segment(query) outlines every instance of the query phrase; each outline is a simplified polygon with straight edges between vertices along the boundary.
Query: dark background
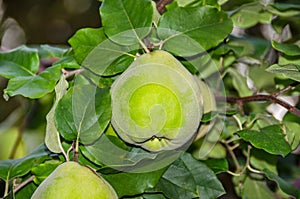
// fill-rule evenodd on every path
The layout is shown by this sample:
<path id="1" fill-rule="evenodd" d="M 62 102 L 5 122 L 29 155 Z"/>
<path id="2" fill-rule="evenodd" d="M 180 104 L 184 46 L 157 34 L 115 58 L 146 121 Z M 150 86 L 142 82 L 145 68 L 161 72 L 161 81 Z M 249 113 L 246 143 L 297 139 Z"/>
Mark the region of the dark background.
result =
<path id="1" fill-rule="evenodd" d="M 96 0 L 3 0 L 2 10 L 5 12 L 2 21 L 8 18 L 13 18 L 25 32 L 25 40 L 26 44 L 66 44 L 68 39 L 79 29 L 85 27 L 100 27 L 99 10 L 100 2 Z"/>

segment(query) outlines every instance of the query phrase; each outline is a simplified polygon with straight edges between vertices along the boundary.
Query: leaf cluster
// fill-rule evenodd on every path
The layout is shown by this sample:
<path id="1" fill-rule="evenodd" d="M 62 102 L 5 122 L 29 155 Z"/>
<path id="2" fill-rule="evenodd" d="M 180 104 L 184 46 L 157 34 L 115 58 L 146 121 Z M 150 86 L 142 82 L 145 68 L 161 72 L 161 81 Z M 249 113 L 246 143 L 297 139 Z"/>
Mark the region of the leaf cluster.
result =
<path id="1" fill-rule="evenodd" d="M 99 10 L 102 26 L 98 28 L 84 28 L 77 31 L 68 41 L 71 46 L 57 47 L 42 45 L 37 47 L 23 46 L 0 54 L 0 75 L 8 79 L 8 83 L 4 93 L 5 98 L 21 95 L 26 98 L 42 101 L 51 95 L 52 107 L 45 118 L 45 140 L 41 146 L 23 158 L 0 161 L 0 178 L 4 183 L 3 198 L 29 198 L 38 185 L 60 164 L 65 161 L 73 160 L 93 168 L 111 184 L 121 198 L 215 198 L 230 195 L 242 198 L 300 198 L 300 191 L 291 184 L 299 170 L 292 161 L 297 161 L 296 150 L 300 142 L 298 106 L 299 95 L 300 67 L 299 27 L 300 5 L 288 2 L 277 2 L 253 0 L 245 2 L 226 0 L 197 1 L 193 0 L 175 0 L 166 6 L 150 0 L 103 0 Z M 187 151 L 180 154 L 175 160 L 165 166 L 163 159 L 169 159 L 124 142 L 117 136 L 110 124 L 112 113 L 110 90 L 112 84 L 140 54 L 148 53 L 155 50 L 164 50 L 173 54 L 192 74 L 205 81 L 211 86 L 218 104 L 218 110 L 205 114 L 199 123 L 202 125 L 212 123 L 212 128 L 204 137 L 193 142 Z M 260 93 L 281 100 L 288 100 L 291 107 L 297 111 L 285 110 L 282 106 L 258 99 Z M 152 160 L 160 158 L 162 166 L 153 170 Z M 166 7 L 164 13 L 159 13 L 156 7 Z M 232 189 L 224 189 L 230 180 Z M 50 60 L 51 65 L 43 65 L 44 60 Z M 286 172 L 286 166 L 292 173 Z M 142 168 L 133 172 L 133 168 Z"/>

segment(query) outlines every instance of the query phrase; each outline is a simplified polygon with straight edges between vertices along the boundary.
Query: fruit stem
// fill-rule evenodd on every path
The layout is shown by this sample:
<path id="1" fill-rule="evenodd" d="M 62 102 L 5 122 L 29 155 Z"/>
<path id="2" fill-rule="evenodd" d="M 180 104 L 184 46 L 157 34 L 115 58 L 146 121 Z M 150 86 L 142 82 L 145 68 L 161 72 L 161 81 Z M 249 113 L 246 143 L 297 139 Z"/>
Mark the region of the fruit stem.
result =
<path id="1" fill-rule="evenodd" d="M 73 159 L 75 162 L 78 162 L 78 158 L 79 144 L 79 137 L 77 137 L 77 139 L 75 143 L 75 149 Z"/>
<path id="2" fill-rule="evenodd" d="M 150 51 L 143 42 L 139 39 L 139 42 L 142 47 L 145 51 L 146 53 L 150 53 Z"/>
<path id="3" fill-rule="evenodd" d="M 67 153 L 65 152 L 61 143 L 61 140 L 59 135 L 58 134 L 58 139 L 59 147 L 64 156 L 67 162 L 68 160 L 69 162 L 69 157 Z"/>

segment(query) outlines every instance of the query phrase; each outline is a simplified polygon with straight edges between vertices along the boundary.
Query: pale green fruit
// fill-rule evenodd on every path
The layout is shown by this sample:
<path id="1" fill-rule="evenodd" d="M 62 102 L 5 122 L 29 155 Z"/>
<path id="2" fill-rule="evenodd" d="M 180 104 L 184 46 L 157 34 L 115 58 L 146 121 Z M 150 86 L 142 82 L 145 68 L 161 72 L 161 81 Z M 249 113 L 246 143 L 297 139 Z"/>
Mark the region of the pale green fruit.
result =
<path id="1" fill-rule="evenodd" d="M 217 110 L 216 105 L 216 101 L 214 96 L 211 90 L 207 84 L 197 78 L 197 81 L 201 91 L 203 97 L 203 101 L 204 113 L 208 113 L 212 111 L 216 111 Z M 213 120 L 209 122 L 201 125 L 199 129 L 196 137 L 195 140 L 197 140 L 199 139 L 209 132 L 214 125 L 215 121 L 216 120 Z"/>
<path id="2" fill-rule="evenodd" d="M 66 162 L 60 165 L 41 183 L 32 196 L 31 199 L 93 199 L 117 199 L 118 197 L 116 193 L 109 183 L 95 173 L 90 169 L 75 162 L 69 161 L 71 162 Z"/>
<path id="3" fill-rule="evenodd" d="M 117 133 L 125 142 L 140 146 L 145 149 L 154 152 L 179 148 L 193 138 L 198 129 L 203 110 L 203 103 L 200 89 L 198 83 L 194 78 L 179 61 L 166 51 L 159 50 L 139 56 L 120 77 L 113 83 L 111 91 L 112 101 L 112 124 Z"/>
<path id="4" fill-rule="evenodd" d="M 8 159 L 15 143 L 17 139 L 18 135 L 18 128 L 8 128 L 10 129 L 6 129 L 0 132 L 0 160 L 4 160 Z M 24 156 L 25 156 L 27 151 L 24 143 L 23 139 L 22 139 L 19 144 L 13 157 L 14 159 L 23 157 Z"/>

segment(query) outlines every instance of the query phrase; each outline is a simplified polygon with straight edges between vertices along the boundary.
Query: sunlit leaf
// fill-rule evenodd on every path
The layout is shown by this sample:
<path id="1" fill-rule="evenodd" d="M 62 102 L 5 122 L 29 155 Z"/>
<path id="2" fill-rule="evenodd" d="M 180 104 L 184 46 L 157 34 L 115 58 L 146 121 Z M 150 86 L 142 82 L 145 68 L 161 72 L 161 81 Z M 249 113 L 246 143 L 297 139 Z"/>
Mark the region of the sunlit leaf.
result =
<path id="1" fill-rule="evenodd" d="M 231 16 L 232 19 L 235 25 L 239 27 L 246 28 L 253 26 L 260 22 L 261 23 L 270 23 L 272 19 L 272 14 L 266 11 L 264 11 L 264 6 L 262 5 L 258 2 L 253 2 L 251 3 L 245 4 L 239 7 Z"/>
<path id="2" fill-rule="evenodd" d="M 271 65 L 269 68 L 265 69 L 269 72 L 278 74 L 282 75 L 287 78 L 292 79 L 299 82 L 300 80 L 300 65 L 290 64 L 285 65 L 273 64 L 275 65 Z"/>
<path id="3" fill-rule="evenodd" d="M 59 135 L 60 137 L 59 132 L 58 132 L 54 122 L 54 118 L 55 110 L 60 99 L 62 98 L 66 91 L 68 87 L 68 83 L 65 79 L 63 75 L 62 75 L 60 80 L 55 88 L 56 98 L 54 103 L 51 109 L 47 115 L 46 118 L 47 123 L 46 128 L 45 143 L 49 150 L 55 153 L 60 153 L 61 151 L 62 153 L 60 145 L 61 146 Z"/>
<path id="4" fill-rule="evenodd" d="M 0 75 L 7 78 L 13 78 L 23 76 L 35 76 L 39 68 L 39 62 L 38 51 L 35 49 L 29 48 L 25 46 L 22 46 L 18 48 L 11 51 L 5 52 L 0 53 Z"/>
<path id="5" fill-rule="evenodd" d="M 34 176 L 34 182 L 38 185 L 50 175 L 54 170 L 57 166 L 61 164 L 61 162 L 55 160 L 51 160 L 44 163 L 40 164 L 35 167 L 33 167 L 31 171 Z"/>
<path id="6" fill-rule="evenodd" d="M 10 80 L 7 87 L 4 91 L 4 93 L 9 95 L 12 96 L 18 95 L 22 95 L 29 98 L 39 98 L 43 96 L 48 93 L 53 91 L 57 82 L 60 78 L 61 70 L 60 66 L 54 66 L 48 68 L 38 75 L 28 76 L 22 76 L 16 77 Z"/>
<path id="7" fill-rule="evenodd" d="M 68 91 L 59 102 L 55 111 L 55 124 L 59 133 L 66 139 L 70 141 L 75 141 L 78 136 L 81 143 L 90 143 L 97 139 L 104 131 L 110 121 L 111 113 L 110 96 L 109 89 L 98 89 L 91 85 L 82 85 L 78 84 Z"/>
<path id="8" fill-rule="evenodd" d="M 225 12 L 219 11 L 217 9 L 210 7 L 179 7 L 166 12 L 165 12 L 160 19 L 158 26 L 158 33 L 159 37 L 163 40 L 163 48 L 177 55 L 184 56 L 189 56 L 194 55 L 217 45 L 224 40 L 227 35 L 231 32 L 232 28 L 232 23 Z"/>
<path id="9" fill-rule="evenodd" d="M 290 56 L 295 56 L 300 55 L 300 47 L 294 44 L 287 44 L 279 43 L 275 41 L 272 41 L 272 45 L 277 51 L 278 49 L 278 51 Z"/>
<path id="10" fill-rule="evenodd" d="M 147 36 L 151 29 L 153 13 L 153 9 L 152 4 L 150 0 L 141 0 L 137 1 L 127 0 L 104 0 L 100 8 L 100 13 L 103 26 L 106 34 L 110 39 L 119 44 L 126 45 L 130 45 L 139 43 L 145 36 Z"/>
<path id="11" fill-rule="evenodd" d="M 133 60 L 135 56 L 129 53 L 134 50 L 139 48 L 136 46 L 121 46 L 113 42 L 106 37 L 104 33 L 103 28 L 94 29 L 90 28 L 86 28 L 78 31 L 76 33 L 69 41 L 69 42 L 73 48 L 76 60 L 84 67 L 96 74 L 101 75 L 111 76 L 124 71 L 130 64 Z"/>

